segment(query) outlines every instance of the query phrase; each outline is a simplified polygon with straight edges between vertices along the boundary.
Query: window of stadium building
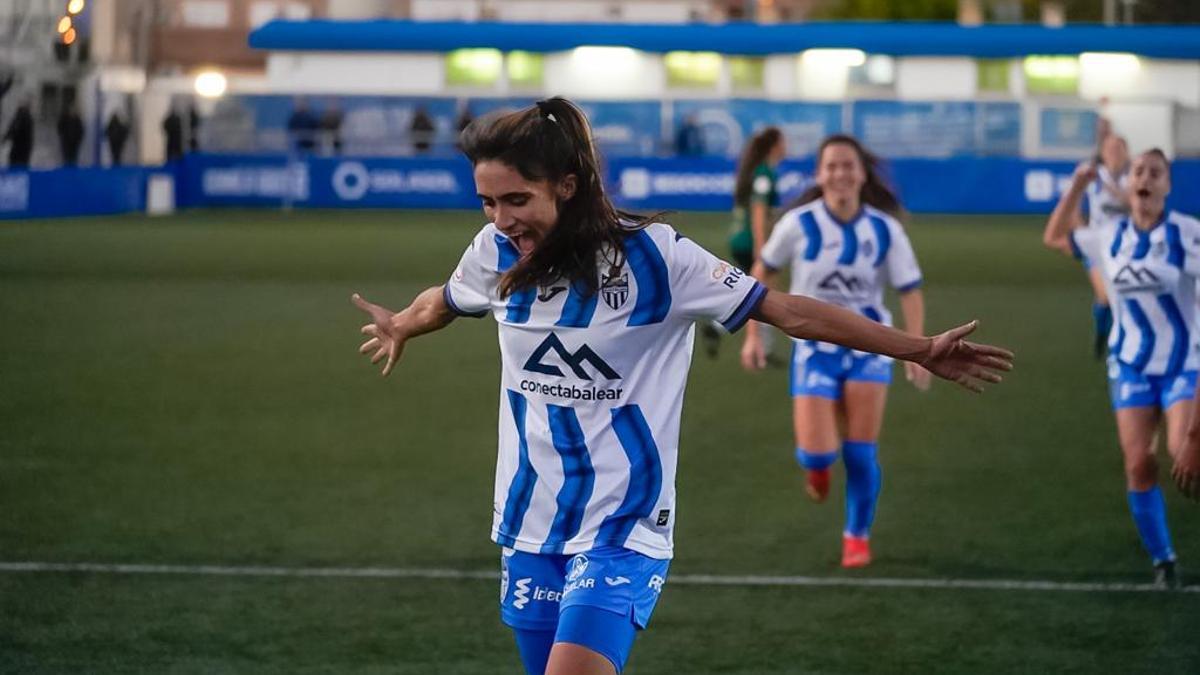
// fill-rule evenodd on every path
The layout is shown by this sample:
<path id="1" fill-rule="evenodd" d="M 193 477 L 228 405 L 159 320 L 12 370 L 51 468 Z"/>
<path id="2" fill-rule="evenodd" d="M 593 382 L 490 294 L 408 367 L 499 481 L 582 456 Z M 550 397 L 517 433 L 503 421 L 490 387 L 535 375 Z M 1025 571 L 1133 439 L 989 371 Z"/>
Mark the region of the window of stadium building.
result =
<path id="1" fill-rule="evenodd" d="M 527 87 L 534 88 L 541 87 L 543 83 L 544 62 L 541 54 L 523 51 L 512 51 L 506 55 L 506 68 L 509 84 L 515 87 Z"/>
<path id="2" fill-rule="evenodd" d="M 1031 94 L 1064 95 L 1074 95 L 1078 94 L 1080 66 L 1078 58 L 1071 56 L 1030 56 L 1025 58 L 1023 66 L 1026 84 L 1026 91 Z"/>
<path id="3" fill-rule="evenodd" d="M 980 92 L 999 93 L 1008 93 L 1010 89 L 1010 61 L 1003 59 L 981 59 L 976 62 L 977 72 L 977 87 Z"/>
<path id="4" fill-rule="evenodd" d="M 713 52 L 694 52 L 676 51 L 667 53 L 664 58 L 668 86 L 672 87 L 708 89 L 716 87 L 720 78 L 722 63 L 722 58 L 720 54 Z"/>
<path id="5" fill-rule="evenodd" d="M 765 59 L 760 57 L 734 56 L 728 58 L 732 86 L 735 91 L 742 92 L 763 90 L 765 79 Z"/>
<path id="6" fill-rule="evenodd" d="M 462 49 L 449 52 L 446 56 L 446 84 L 453 86 L 491 86 L 498 82 L 503 64 L 503 55 L 499 50 L 484 48 Z"/>

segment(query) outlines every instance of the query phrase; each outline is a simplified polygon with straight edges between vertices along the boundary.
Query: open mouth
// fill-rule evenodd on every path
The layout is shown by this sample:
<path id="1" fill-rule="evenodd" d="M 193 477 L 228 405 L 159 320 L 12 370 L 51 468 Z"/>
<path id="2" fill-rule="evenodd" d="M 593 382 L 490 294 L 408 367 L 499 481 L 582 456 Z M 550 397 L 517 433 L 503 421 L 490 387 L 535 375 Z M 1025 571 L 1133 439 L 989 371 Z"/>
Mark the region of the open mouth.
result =
<path id="1" fill-rule="evenodd" d="M 507 234 L 509 240 L 520 253 L 522 258 L 528 255 L 532 252 L 537 242 L 525 232 Z"/>
<path id="2" fill-rule="evenodd" d="M 1149 198 L 1152 194 L 1150 190 L 1146 188 L 1143 188 L 1136 190 L 1135 194 L 1140 198 Z"/>

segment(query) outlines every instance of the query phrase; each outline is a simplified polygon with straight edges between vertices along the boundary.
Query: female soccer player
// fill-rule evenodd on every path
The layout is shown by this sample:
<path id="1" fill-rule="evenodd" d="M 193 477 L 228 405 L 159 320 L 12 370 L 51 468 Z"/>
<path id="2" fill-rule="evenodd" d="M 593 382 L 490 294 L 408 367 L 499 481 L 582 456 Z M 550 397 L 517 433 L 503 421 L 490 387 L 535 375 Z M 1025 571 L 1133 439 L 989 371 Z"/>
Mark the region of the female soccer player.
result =
<path id="1" fill-rule="evenodd" d="M 924 329 L 924 303 L 921 289 L 922 275 L 905 232 L 895 217 L 900 211 L 899 201 L 879 177 L 878 160 L 853 137 L 838 134 L 827 138 L 818 149 L 815 184 L 797 201 L 801 205 L 785 214 L 777 223 L 751 274 L 769 286 L 774 283 L 778 269 L 791 266 L 791 292 L 833 303 L 881 324 L 890 325 L 890 314 L 882 301 L 884 282 L 898 289 L 906 332 L 920 336 Z M 862 567 L 871 563 L 869 536 L 882 479 L 876 450 L 893 366 L 890 357 L 860 352 L 825 341 L 799 339 L 793 342 L 791 377 L 796 460 L 806 471 L 806 491 L 814 501 L 823 502 L 829 493 L 830 467 L 836 462 L 840 445 L 846 470 L 846 522 L 843 534 L 843 567 Z M 757 325 L 747 330 L 741 358 L 746 369 L 760 369 L 765 362 Z M 922 391 L 929 387 L 929 373 L 914 362 L 906 363 L 906 377 Z M 839 412 L 845 418 L 845 439 L 839 439 Z"/>
<path id="2" fill-rule="evenodd" d="M 1104 274 L 1115 319 L 1108 343 L 1110 391 L 1124 462 L 1128 501 L 1140 538 L 1156 569 L 1156 583 L 1166 587 L 1176 586 L 1175 555 L 1167 525 L 1164 500 L 1157 483 L 1156 436 L 1161 417 L 1166 419 L 1168 453 L 1179 463 L 1175 475 L 1185 493 L 1194 494 L 1193 470 L 1200 455 L 1191 443 L 1185 444 L 1193 414 L 1198 362 L 1195 328 L 1196 312 L 1196 281 L 1200 274 L 1200 221 L 1164 208 L 1171 187 L 1169 162 L 1161 150 L 1153 149 L 1134 158 L 1129 177 L 1130 216 L 1119 221 L 1115 229 L 1070 228 L 1068 218 L 1051 217 L 1044 232 L 1044 243 L 1050 248 L 1090 260 Z M 1098 171 L 1092 164 L 1083 164 L 1077 169 L 1064 200 L 1067 212 L 1074 210 Z"/>
<path id="3" fill-rule="evenodd" d="M 676 511 L 674 483 L 682 400 L 692 349 L 694 322 L 716 320 L 734 331 L 750 318 L 774 324 L 794 336 L 824 340 L 922 363 L 933 372 L 976 391 L 1012 365 L 1009 351 L 964 341 L 974 322 L 931 338 L 908 335 L 815 300 L 772 292 L 664 224 L 639 221 L 616 210 L 605 194 L 587 119 L 572 102 L 554 97 L 522 111 L 479 118 L 461 136 L 488 222 L 471 242 L 446 284 L 421 292 L 410 306 L 397 314 L 354 295 L 353 302 L 370 315 L 361 352 L 391 372 L 408 339 L 443 328 L 457 316 L 493 316 L 498 323 L 501 356 L 500 427 L 492 537 L 501 547 L 501 617 L 513 630 L 525 669 L 531 673 L 613 673 L 624 668 L 637 630 L 646 628 L 668 573 Z"/>
<path id="4" fill-rule="evenodd" d="M 1129 204 L 1127 192 L 1127 176 L 1129 168 L 1129 157 L 1127 144 L 1124 138 L 1114 133 L 1107 133 L 1101 141 L 1095 169 L 1095 176 L 1086 187 L 1083 200 L 1068 208 L 1065 197 L 1059 201 L 1050 218 L 1069 218 L 1070 227 L 1083 226 L 1110 230 L 1129 214 Z M 1093 311 L 1095 334 L 1094 350 L 1097 357 L 1103 357 L 1112 324 L 1112 313 L 1109 303 L 1104 276 L 1100 269 L 1085 259 L 1084 264 L 1087 269 L 1094 296 Z"/>

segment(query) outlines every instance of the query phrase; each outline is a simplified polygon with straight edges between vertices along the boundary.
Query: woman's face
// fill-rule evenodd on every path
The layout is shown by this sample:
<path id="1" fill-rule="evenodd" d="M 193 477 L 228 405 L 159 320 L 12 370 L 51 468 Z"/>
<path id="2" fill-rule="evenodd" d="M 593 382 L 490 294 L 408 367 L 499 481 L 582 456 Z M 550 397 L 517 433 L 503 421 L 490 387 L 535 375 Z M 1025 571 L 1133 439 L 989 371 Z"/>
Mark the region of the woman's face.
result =
<path id="1" fill-rule="evenodd" d="M 496 160 L 484 160 L 474 166 L 475 184 L 486 216 L 504 236 L 508 237 L 523 258 L 529 255 L 557 224 L 561 204 L 575 194 L 576 178 L 570 174 L 556 185 L 548 180 L 528 180 L 514 167 Z"/>
<path id="2" fill-rule="evenodd" d="M 1101 147 L 1101 159 L 1104 165 L 1112 169 L 1119 169 L 1123 168 L 1127 165 L 1129 160 L 1127 144 L 1123 138 L 1114 134 L 1109 134 L 1105 139 Z"/>
<path id="3" fill-rule="evenodd" d="M 786 142 L 783 136 L 780 136 L 779 140 L 772 148 L 766 160 L 773 166 L 777 166 L 786 157 Z"/>
<path id="4" fill-rule="evenodd" d="M 860 197 L 861 190 L 866 181 L 865 169 L 856 150 L 850 145 L 843 143 L 834 143 L 827 146 L 820 154 L 816 177 L 817 184 L 822 188 L 825 198 L 838 202 L 857 201 Z"/>
<path id="5" fill-rule="evenodd" d="M 1130 195 L 1130 204 L 1135 212 L 1148 213 L 1159 213 L 1165 208 L 1165 200 L 1171 189 L 1169 165 L 1157 154 L 1145 153 L 1135 158 L 1131 167 L 1128 187 Z"/>

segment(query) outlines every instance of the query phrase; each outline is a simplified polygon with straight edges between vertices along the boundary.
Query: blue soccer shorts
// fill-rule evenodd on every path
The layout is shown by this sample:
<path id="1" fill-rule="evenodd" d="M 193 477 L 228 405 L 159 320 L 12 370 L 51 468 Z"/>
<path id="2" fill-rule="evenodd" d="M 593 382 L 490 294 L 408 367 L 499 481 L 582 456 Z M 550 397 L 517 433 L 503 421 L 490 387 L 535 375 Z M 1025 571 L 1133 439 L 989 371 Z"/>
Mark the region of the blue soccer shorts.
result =
<path id="1" fill-rule="evenodd" d="M 1133 407 L 1156 407 L 1165 410 L 1180 401 L 1192 399 L 1195 394 L 1197 379 L 1197 370 L 1186 370 L 1173 375 L 1151 376 L 1139 372 L 1129 365 L 1110 357 L 1108 361 L 1108 374 L 1112 404 L 1114 410 Z"/>
<path id="2" fill-rule="evenodd" d="M 793 341 L 790 375 L 790 392 L 792 396 L 816 396 L 836 401 L 841 399 L 845 382 L 870 382 L 884 384 L 891 384 L 893 359 L 880 355 L 856 352 L 840 347 L 835 351 L 825 351 L 830 348 L 812 341 L 800 342 Z"/>

